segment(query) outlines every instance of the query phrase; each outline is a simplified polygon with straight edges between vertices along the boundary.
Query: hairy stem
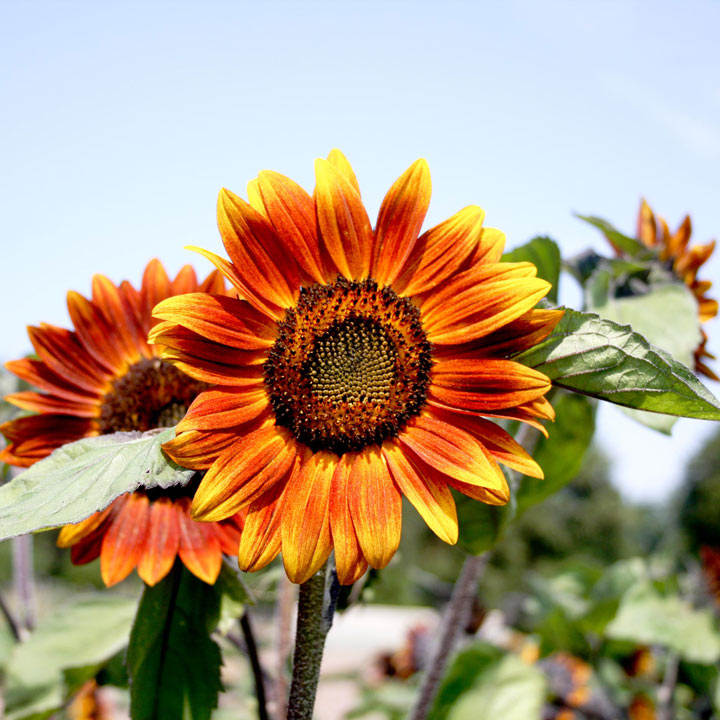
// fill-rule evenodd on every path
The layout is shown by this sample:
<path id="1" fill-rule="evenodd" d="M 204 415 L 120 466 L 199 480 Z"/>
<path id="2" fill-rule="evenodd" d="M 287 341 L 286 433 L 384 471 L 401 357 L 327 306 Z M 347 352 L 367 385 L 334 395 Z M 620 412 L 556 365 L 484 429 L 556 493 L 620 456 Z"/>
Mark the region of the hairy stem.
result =
<path id="1" fill-rule="evenodd" d="M 461 630 L 469 620 L 479 580 L 488 561 L 489 552 L 476 556 L 469 556 L 465 561 L 444 615 L 439 634 L 439 639 L 422 680 L 416 702 L 409 715 L 407 720 L 425 720 L 428 715 L 447 665 L 449 657 L 454 647 Z"/>
<path id="2" fill-rule="evenodd" d="M 315 701 L 326 635 L 331 625 L 335 601 L 337 594 L 329 584 L 328 569 L 326 566 L 307 581 L 300 586 L 295 649 L 293 661 L 293 672 L 288 707 L 287 720 L 312 720 Z"/>
<path id="3" fill-rule="evenodd" d="M 277 720 L 284 720 L 287 713 L 288 685 L 288 675 L 289 659 L 292 647 L 292 623 L 296 593 L 296 586 L 283 574 L 279 582 L 276 609 L 276 663 L 273 696 L 275 707 L 275 716 Z"/>
<path id="4" fill-rule="evenodd" d="M 248 612 L 245 610 L 240 619 L 240 624 L 246 648 L 247 656 L 250 663 L 254 679 L 256 695 L 258 706 L 258 716 L 259 720 L 269 720 L 267 705 L 263 672 L 258 655 L 258 650 Z"/>

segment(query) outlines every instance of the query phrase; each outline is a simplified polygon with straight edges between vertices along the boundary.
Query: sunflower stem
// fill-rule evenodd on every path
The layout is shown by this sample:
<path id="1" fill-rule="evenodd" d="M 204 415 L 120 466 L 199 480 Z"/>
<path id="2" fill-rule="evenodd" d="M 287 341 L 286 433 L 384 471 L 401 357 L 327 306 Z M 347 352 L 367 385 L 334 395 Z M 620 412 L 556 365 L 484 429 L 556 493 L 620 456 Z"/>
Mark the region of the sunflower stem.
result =
<path id="1" fill-rule="evenodd" d="M 276 645 L 276 674 L 273 693 L 275 704 L 275 714 L 276 720 L 284 720 L 287 713 L 289 659 L 292 647 L 292 624 L 296 594 L 296 587 L 283 572 L 279 583 L 276 610 L 276 626 L 277 630 Z"/>
<path id="2" fill-rule="evenodd" d="M 312 720 L 326 635 L 331 627 L 337 593 L 337 580 L 333 569 L 328 573 L 328 564 L 306 582 L 300 585 L 298 607 L 298 613 L 292 679 L 288 705 L 287 720 Z"/>
<path id="3" fill-rule="evenodd" d="M 421 682 L 416 702 L 409 715 L 407 720 L 425 720 L 428 716 L 446 668 L 448 661 L 462 628 L 466 626 L 471 616 L 473 601 L 476 595 L 477 585 L 489 558 L 489 552 L 476 556 L 468 556 L 464 563 L 459 577 L 455 584 L 451 598 L 448 604 L 441 624 L 438 641 Z"/>

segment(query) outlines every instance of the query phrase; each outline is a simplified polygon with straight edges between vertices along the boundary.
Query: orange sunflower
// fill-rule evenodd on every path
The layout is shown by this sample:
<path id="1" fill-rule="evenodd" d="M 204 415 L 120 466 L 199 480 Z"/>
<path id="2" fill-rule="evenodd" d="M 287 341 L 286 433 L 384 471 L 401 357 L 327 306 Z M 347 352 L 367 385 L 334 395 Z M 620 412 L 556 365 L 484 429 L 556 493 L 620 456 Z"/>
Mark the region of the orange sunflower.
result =
<path id="1" fill-rule="evenodd" d="M 706 244 L 689 246 L 692 227 L 689 215 L 685 217 L 675 233 L 671 234 L 665 219 L 655 215 L 647 202 L 643 199 L 638 213 L 637 230 L 637 237 L 646 247 L 659 251 L 660 260 L 667 263 L 672 271 L 693 293 L 698 303 L 699 323 L 704 323 L 718 315 L 718 302 L 707 295 L 712 285 L 711 281 L 698 280 L 697 275 L 700 268 L 711 256 L 715 247 L 715 240 Z M 715 380 L 719 379 L 715 372 L 706 365 L 704 360 L 716 358 L 706 348 L 708 337 L 702 329 L 702 340 L 695 352 L 695 368 L 697 372 Z"/>
<path id="2" fill-rule="evenodd" d="M 543 471 L 506 431 L 486 417 L 524 421 L 536 426 L 554 414 L 545 396 L 551 384 L 546 376 L 508 358 L 550 334 L 562 312 L 532 309 L 550 289 L 531 263 L 500 263 L 505 237 L 497 230 L 483 227 L 483 210 L 471 206 L 420 235 L 430 196 L 429 169 L 423 160 L 416 161 L 388 190 L 373 231 L 354 174 L 345 157 L 337 150 L 317 162 L 314 198 L 282 174 L 263 172 L 248 186 L 249 203 L 223 189 L 218 204 L 219 229 L 230 261 L 201 249 L 232 284 L 239 297 L 197 293 L 165 299 L 153 312 L 160 321 L 149 338 L 163 346 L 163 357 L 197 380 L 218 385 L 198 395 L 165 451 L 181 465 L 207 471 L 192 502 L 195 518 L 218 521 L 242 510 L 247 513 L 238 552 L 242 569 L 260 569 L 281 551 L 288 577 L 301 584 L 320 568 L 334 548 L 339 582 L 351 584 L 369 567 L 384 568 L 398 548 L 401 531 L 401 501 L 404 494 L 440 539 L 454 544 L 459 531 L 452 488 L 493 506 L 507 503 L 510 489 L 497 462 L 539 478 Z"/>
<path id="3" fill-rule="evenodd" d="M 152 260 L 145 269 L 140 291 L 126 281 L 118 287 L 105 277 L 97 274 L 92 280 L 92 300 L 72 291 L 68 295 L 68 309 L 75 331 L 44 324 L 29 328 L 29 335 L 37 356 L 6 363 L 9 370 L 41 391 L 25 391 L 6 396 L 9 402 L 36 413 L 0 425 L 9 445 L 0 453 L 0 461 L 27 468 L 62 445 L 82 438 L 121 431 L 142 431 L 176 424 L 206 383 L 193 379 L 162 359 L 146 339 L 153 322 L 150 310 L 160 301 L 177 294 L 199 291 L 222 297 L 226 286 L 219 272 L 214 271 L 199 285 L 193 267 L 185 266 L 171 282 L 159 260 Z M 198 523 L 189 516 L 190 499 L 198 481 L 185 488 L 139 492 L 120 496 L 108 508 L 61 530 L 57 544 L 70 548 L 74 564 L 83 564 L 100 557 L 102 578 L 108 587 L 124 579 L 136 567 L 144 582 L 154 585 L 168 573 L 178 555 L 190 571 L 209 584 L 216 580 L 224 553 L 236 554 L 240 536 L 240 517 L 231 517 L 223 523 Z"/>

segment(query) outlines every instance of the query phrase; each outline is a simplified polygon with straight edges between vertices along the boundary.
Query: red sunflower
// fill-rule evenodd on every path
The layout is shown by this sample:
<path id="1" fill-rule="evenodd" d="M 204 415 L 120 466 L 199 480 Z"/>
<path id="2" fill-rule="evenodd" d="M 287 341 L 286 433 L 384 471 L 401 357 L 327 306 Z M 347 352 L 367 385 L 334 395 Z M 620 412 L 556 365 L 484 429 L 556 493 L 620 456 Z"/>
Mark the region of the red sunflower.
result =
<path id="1" fill-rule="evenodd" d="M 500 263 L 505 237 L 497 230 L 483 227 L 484 211 L 471 206 L 420 235 L 430 196 L 429 168 L 423 160 L 415 162 L 388 191 L 373 230 L 361 200 L 357 180 L 344 155 L 334 150 L 327 159 L 317 161 L 314 198 L 282 174 L 263 172 L 248 186 L 249 202 L 223 189 L 218 204 L 219 227 L 229 260 L 200 249 L 231 282 L 240 299 L 200 292 L 167 299 L 153 311 L 162 322 L 151 331 L 151 341 L 163 345 L 163 357 L 196 380 L 219 385 L 198 395 L 166 450 L 182 466 L 207 470 L 191 506 L 196 518 L 218 521 L 242 510 L 248 512 L 239 549 L 240 566 L 252 570 L 267 564 L 281 549 L 289 579 L 302 583 L 321 567 L 333 549 L 340 583 L 353 583 L 370 566 L 381 569 L 390 561 L 400 542 L 402 496 L 407 497 L 438 537 L 453 544 L 459 531 L 452 489 L 489 504 L 506 504 L 510 492 L 499 463 L 540 478 L 543 471 L 503 428 L 486 418 L 513 419 L 536 425 L 554 415 L 545 395 L 551 384 L 546 376 L 508 358 L 550 334 L 562 312 L 532 309 L 550 288 L 530 263 Z"/>
<path id="2" fill-rule="evenodd" d="M 146 343 L 153 321 L 150 310 L 160 301 L 181 293 L 206 292 L 222 298 L 226 286 L 219 272 L 214 271 L 200 284 L 191 266 L 185 266 L 171 282 L 159 260 L 152 260 L 145 270 L 140 291 L 125 280 L 119 287 L 100 274 L 92 280 L 92 300 L 70 291 L 67 301 L 74 331 L 45 324 L 28 329 L 37 357 L 7 362 L 8 370 L 40 389 L 10 394 L 6 399 L 20 408 L 38 413 L 15 419 L 0 426 L 9 443 L 0 453 L 1 461 L 27 468 L 62 445 L 82 438 L 121 431 L 140 431 L 176 425 L 193 400 L 208 384 L 191 378 L 158 356 L 157 348 Z M 220 570 L 223 552 L 236 554 L 240 535 L 239 517 L 231 517 L 223 523 L 198 523 L 190 517 L 189 505 L 196 482 L 183 489 L 153 490 L 120 496 L 104 510 L 61 530 L 58 545 L 71 548 L 72 562 L 82 565 L 100 556 L 102 578 L 108 586 L 121 581 L 137 566 L 140 577 L 151 586 L 164 578 L 178 555 L 190 571 L 206 582 L 214 582 Z"/>
<path id="3" fill-rule="evenodd" d="M 715 247 L 715 240 L 703 245 L 689 245 L 692 227 L 689 215 L 685 217 L 675 233 L 671 233 L 665 220 L 655 215 L 647 202 L 643 199 L 638 213 L 637 230 L 637 237 L 645 246 L 658 251 L 660 260 L 667 263 L 673 272 L 693 293 L 698 303 L 698 314 L 700 323 L 704 323 L 718 315 L 718 301 L 707 295 L 712 285 L 711 281 L 698 279 L 697 274 L 701 267 L 711 256 Z M 716 357 L 706 350 L 708 336 L 702 329 L 702 341 L 695 351 L 695 368 L 697 372 L 715 380 L 720 380 L 715 372 L 706 365 L 704 361 Z"/>

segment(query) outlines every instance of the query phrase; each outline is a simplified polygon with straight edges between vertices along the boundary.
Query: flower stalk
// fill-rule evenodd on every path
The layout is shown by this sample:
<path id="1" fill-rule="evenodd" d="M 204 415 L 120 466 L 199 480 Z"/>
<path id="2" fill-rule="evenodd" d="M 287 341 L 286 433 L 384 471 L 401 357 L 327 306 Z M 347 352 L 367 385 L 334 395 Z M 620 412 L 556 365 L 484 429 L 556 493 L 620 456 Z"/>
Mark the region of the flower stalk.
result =
<path id="1" fill-rule="evenodd" d="M 288 705 L 287 720 L 312 720 L 326 636 L 331 626 L 337 593 L 333 588 L 336 583 L 335 572 L 328 571 L 329 563 L 307 581 L 300 585 L 295 649 L 294 654 L 292 680 Z"/>

